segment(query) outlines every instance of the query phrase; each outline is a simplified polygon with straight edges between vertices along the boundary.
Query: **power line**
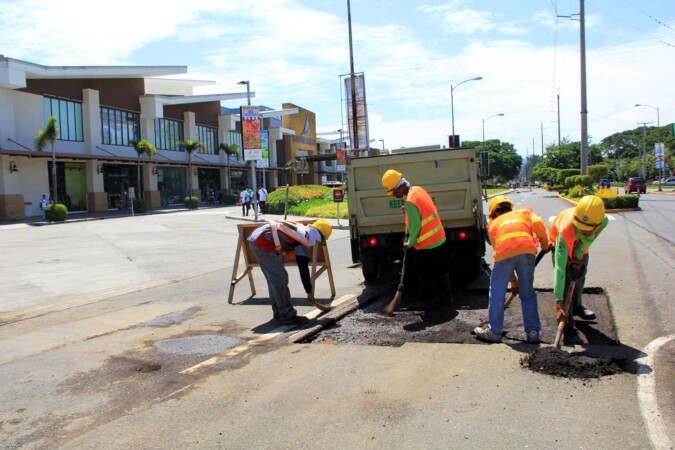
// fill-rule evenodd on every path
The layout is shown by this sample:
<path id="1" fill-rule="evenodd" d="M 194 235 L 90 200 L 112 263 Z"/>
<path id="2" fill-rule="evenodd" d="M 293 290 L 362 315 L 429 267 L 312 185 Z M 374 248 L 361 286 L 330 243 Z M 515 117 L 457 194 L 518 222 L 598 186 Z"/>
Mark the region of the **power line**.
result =
<path id="1" fill-rule="evenodd" d="M 667 24 L 651 16 L 651 15 L 644 11 L 639 8 L 627 0 L 623 0 L 637 10 L 658 24 L 667 28 L 671 30 L 675 31 L 674 29 Z"/>

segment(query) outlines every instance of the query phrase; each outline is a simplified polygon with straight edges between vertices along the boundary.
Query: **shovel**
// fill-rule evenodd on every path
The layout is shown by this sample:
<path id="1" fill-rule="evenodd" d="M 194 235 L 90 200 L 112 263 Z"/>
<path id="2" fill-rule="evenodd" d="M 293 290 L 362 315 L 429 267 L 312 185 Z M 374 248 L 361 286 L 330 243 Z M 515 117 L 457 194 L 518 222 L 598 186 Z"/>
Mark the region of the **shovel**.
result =
<path id="1" fill-rule="evenodd" d="M 563 307 L 565 314 L 567 318 L 570 311 L 570 306 L 572 302 L 574 291 L 577 282 L 573 280 L 568 283 L 568 293 L 567 297 L 564 302 Z M 556 349 L 560 349 L 562 334 L 563 336 L 563 331 L 566 324 L 566 320 L 565 318 L 558 323 L 558 330 L 553 344 Z"/>

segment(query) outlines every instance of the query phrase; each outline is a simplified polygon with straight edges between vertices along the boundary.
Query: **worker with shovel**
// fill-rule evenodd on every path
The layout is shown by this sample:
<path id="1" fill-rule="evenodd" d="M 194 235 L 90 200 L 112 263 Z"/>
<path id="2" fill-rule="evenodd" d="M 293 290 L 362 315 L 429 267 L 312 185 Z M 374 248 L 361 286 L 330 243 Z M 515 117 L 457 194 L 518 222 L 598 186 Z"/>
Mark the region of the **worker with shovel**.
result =
<path id="1" fill-rule="evenodd" d="M 564 336 L 566 344 L 580 343 L 580 339 L 574 325 L 574 316 L 587 320 L 595 319 L 595 313 L 583 306 L 581 297 L 583 291 L 589 259 L 589 248 L 608 223 L 603 200 L 599 197 L 594 195 L 587 195 L 582 198 L 575 207 L 567 208 L 557 215 L 551 224 L 549 232 L 549 244 L 555 248 L 553 255 L 554 271 L 554 280 L 553 287 L 556 300 L 556 318 L 559 323 L 565 320 Z M 573 280 L 575 282 L 569 311 L 565 311 L 564 299 L 568 297 L 567 289 Z"/>
<path id="2" fill-rule="evenodd" d="M 288 221 L 271 221 L 255 229 L 248 238 L 254 253 L 267 282 L 270 299 L 271 299 L 274 319 L 280 319 L 282 325 L 302 325 L 308 322 L 307 317 L 298 315 L 291 303 L 291 297 L 288 285 L 289 279 L 281 256 L 282 252 L 295 258 L 300 274 L 301 280 L 307 294 L 309 303 L 323 310 L 327 311 L 328 307 L 318 304 L 314 298 L 308 266 L 311 247 L 317 243 L 324 244 L 332 232 L 332 228 L 326 220 L 320 219 L 309 225 L 304 225 L 300 223 Z"/>
<path id="3" fill-rule="evenodd" d="M 433 201 L 427 191 L 419 186 L 411 186 L 401 173 L 395 170 L 387 170 L 383 176 L 381 181 L 386 193 L 400 199 L 406 197 L 403 207 L 406 229 L 408 238 L 404 245 L 405 256 L 404 260 L 407 267 L 404 270 L 405 278 L 402 283 L 408 292 L 419 284 L 422 298 L 415 302 L 407 305 L 407 309 L 431 309 L 446 303 L 451 303 L 451 288 L 448 270 L 448 255 L 445 232 L 439 214 Z"/>
<path id="4" fill-rule="evenodd" d="M 494 265 L 491 272 L 490 281 L 488 315 L 489 323 L 488 327 L 477 327 L 472 331 L 478 338 L 491 342 L 501 342 L 504 318 L 504 299 L 508 283 L 514 271 L 517 275 L 518 283 L 518 291 L 521 301 L 524 326 L 528 343 L 539 343 L 541 327 L 537 303 L 537 295 L 533 286 L 535 259 L 538 243 L 544 252 L 549 250 L 545 222 L 528 208 L 514 210 L 514 203 L 507 197 L 498 195 L 489 202 L 489 222 L 487 227 L 490 243 L 494 250 Z"/>

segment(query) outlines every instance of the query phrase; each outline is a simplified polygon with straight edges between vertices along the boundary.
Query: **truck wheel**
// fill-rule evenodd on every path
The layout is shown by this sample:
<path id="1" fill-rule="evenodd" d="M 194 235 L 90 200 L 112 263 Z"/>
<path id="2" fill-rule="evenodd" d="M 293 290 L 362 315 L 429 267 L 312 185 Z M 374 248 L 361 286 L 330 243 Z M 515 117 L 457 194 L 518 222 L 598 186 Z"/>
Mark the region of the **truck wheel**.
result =
<path id="1" fill-rule="evenodd" d="M 378 279 L 378 262 L 362 262 L 362 271 L 365 281 L 373 281 Z"/>

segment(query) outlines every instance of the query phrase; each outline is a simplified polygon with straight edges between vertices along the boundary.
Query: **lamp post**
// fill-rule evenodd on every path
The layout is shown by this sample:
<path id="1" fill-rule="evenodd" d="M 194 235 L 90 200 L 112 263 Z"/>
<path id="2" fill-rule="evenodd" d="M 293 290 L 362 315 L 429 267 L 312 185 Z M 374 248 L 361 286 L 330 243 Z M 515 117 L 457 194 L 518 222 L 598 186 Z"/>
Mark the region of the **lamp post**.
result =
<path id="1" fill-rule="evenodd" d="M 256 160 L 251 160 L 251 166 L 252 184 L 253 196 L 252 200 L 254 212 L 254 220 L 257 222 L 258 218 L 257 199 L 256 201 L 257 191 L 256 168 Z M 247 93 L 247 105 L 251 107 L 250 88 L 250 84 L 249 80 L 243 80 L 236 84 L 241 85 L 246 85 Z M 243 129 L 243 122 L 242 124 L 242 131 Z M 243 117 L 239 119 L 243 120 Z"/>
<path id="2" fill-rule="evenodd" d="M 493 115 L 486 118 L 482 119 L 482 141 L 485 142 L 485 122 L 489 119 L 493 117 L 502 116 L 504 116 L 504 113 L 500 113 Z"/>
<path id="3" fill-rule="evenodd" d="M 385 148 L 384 139 L 379 139 L 380 142 L 382 142 L 382 152 L 384 155 L 385 151 Z"/>
<path id="4" fill-rule="evenodd" d="M 649 107 L 657 111 L 657 130 L 658 130 L 657 134 L 660 139 L 660 113 L 658 105 L 655 107 L 650 105 L 644 104 L 635 104 L 635 107 Z M 664 160 L 662 164 L 661 171 L 661 176 L 659 180 L 658 187 L 658 191 L 662 191 L 661 178 L 665 178 L 665 153 L 664 155 Z M 646 160 L 646 150 L 645 152 L 645 162 Z M 646 161 L 645 164 L 646 166 Z"/>
<path id="5" fill-rule="evenodd" d="M 462 81 L 456 85 L 451 85 L 451 110 L 452 128 L 452 132 L 453 140 L 455 135 L 454 118 L 454 90 L 462 84 L 463 84 L 467 82 L 472 81 L 482 80 L 481 76 L 473 78 Z"/>

